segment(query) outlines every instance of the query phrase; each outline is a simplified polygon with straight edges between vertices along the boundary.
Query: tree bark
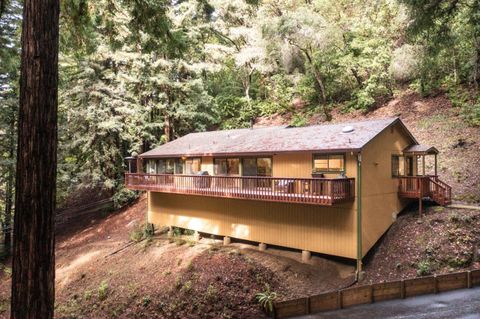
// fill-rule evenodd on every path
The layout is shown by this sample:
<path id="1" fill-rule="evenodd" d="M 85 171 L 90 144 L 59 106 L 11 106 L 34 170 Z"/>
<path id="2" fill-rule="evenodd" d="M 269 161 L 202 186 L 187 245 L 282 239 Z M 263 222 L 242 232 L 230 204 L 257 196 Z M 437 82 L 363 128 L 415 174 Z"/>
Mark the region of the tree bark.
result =
<path id="1" fill-rule="evenodd" d="M 5 220 L 4 227 L 5 225 L 4 241 L 4 245 L 7 255 L 11 254 L 10 253 L 11 247 L 11 233 L 12 207 L 14 176 L 14 167 L 13 163 L 14 158 L 15 136 L 15 118 L 16 117 L 12 116 L 10 124 L 10 134 L 9 138 L 8 147 L 9 158 L 12 163 L 9 164 L 7 178 L 6 182 L 5 201 Z"/>
<path id="2" fill-rule="evenodd" d="M 473 39 L 475 52 L 474 60 L 473 77 L 473 81 L 475 90 L 478 91 L 479 87 L 480 67 L 480 40 L 474 35 Z"/>
<path id="3" fill-rule="evenodd" d="M 13 268 L 11 306 L 11 319 L 36 318 L 53 318 L 54 308 L 54 289 L 55 269 L 54 246 L 54 219 L 56 187 L 57 125 L 58 61 L 59 19 L 59 0 L 24 0 L 23 14 L 20 95 L 20 106 L 18 122 L 18 136 L 15 197 Z"/>

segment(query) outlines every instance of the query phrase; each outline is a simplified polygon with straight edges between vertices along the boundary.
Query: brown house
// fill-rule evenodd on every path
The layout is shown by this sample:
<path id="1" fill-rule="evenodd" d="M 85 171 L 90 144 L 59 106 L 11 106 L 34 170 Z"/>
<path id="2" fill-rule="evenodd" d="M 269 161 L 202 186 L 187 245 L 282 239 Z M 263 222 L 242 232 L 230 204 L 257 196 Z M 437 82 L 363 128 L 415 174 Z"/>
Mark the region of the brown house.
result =
<path id="1" fill-rule="evenodd" d="M 361 260 L 394 221 L 398 213 L 413 199 L 429 198 L 443 205 L 450 202 L 451 188 L 437 178 L 437 149 L 418 143 L 399 118 L 391 118 L 347 123 L 299 127 L 284 126 L 192 133 L 140 155 L 137 160 L 138 172 L 125 174 L 127 188 L 148 191 L 148 221 L 157 225 L 176 226 L 205 233 L 235 238 L 355 259 L 361 270 Z M 430 164 L 426 162 L 426 155 L 434 156 Z M 433 172 L 426 174 L 429 166 Z"/>

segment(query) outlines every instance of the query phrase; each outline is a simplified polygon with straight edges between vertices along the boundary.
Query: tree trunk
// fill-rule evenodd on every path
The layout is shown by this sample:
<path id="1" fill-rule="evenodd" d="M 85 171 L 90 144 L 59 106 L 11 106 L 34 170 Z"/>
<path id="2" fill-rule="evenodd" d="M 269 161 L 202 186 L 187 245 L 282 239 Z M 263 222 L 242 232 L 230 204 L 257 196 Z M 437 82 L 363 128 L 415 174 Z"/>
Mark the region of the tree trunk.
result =
<path id="1" fill-rule="evenodd" d="M 164 128 L 165 142 L 167 142 L 171 141 L 171 119 L 169 115 L 167 114 L 165 114 L 164 117 Z"/>
<path id="2" fill-rule="evenodd" d="M 311 55 L 310 54 L 307 49 L 303 49 L 299 47 L 304 53 L 309 63 L 311 68 L 314 75 L 316 86 L 320 93 L 320 104 L 322 105 L 323 111 L 324 114 L 327 121 L 331 121 L 332 117 L 327 105 L 326 104 L 327 101 L 326 96 L 326 92 L 321 73 L 315 65 Z"/>
<path id="3" fill-rule="evenodd" d="M 23 12 L 20 97 L 20 106 L 18 122 L 18 136 L 15 197 L 13 268 L 11 306 L 11 319 L 36 318 L 53 318 L 54 308 L 54 290 L 55 268 L 54 245 L 54 221 L 56 181 L 57 133 L 58 54 L 59 26 L 59 0 L 25 0 Z"/>
<path id="4" fill-rule="evenodd" d="M 10 163 L 8 169 L 6 184 L 5 199 L 5 221 L 4 225 L 6 229 L 4 235 L 4 244 L 7 256 L 10 254 L 11 244 L 11 235 L 12 205 L 13 192 L 14 176 L 14 164 Z M 16 117 L 12 116 L 10 124 L 10 133 L 8 145 L 8 149 L 9 157 L 10 161 L 14 160 L 15 135 L 14 137 L 15 129 L 15 118 Z"/>
<path id="5" fill-rule="evenodd" d="M 474 34 L 474 44 L 475 52 L 474 61 L 473 80 L 475 90 L 478 91 L 479 87 L 480 67 L 480 41 Z"/>

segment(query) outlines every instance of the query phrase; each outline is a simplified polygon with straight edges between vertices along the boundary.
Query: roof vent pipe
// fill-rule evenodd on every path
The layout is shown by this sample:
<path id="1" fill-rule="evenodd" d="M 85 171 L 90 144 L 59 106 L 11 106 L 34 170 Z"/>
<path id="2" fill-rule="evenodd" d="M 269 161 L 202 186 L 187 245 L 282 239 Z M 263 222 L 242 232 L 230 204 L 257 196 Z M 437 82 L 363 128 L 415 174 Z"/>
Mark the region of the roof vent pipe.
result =
<path id="1" fill-rule="evenodd" d="M 354 130 L 353 126 L 349 126 L 351 125 L 347 126 L 346 126 L 342 128 L 342 133 L 350 133 L 354 131 Z"/>

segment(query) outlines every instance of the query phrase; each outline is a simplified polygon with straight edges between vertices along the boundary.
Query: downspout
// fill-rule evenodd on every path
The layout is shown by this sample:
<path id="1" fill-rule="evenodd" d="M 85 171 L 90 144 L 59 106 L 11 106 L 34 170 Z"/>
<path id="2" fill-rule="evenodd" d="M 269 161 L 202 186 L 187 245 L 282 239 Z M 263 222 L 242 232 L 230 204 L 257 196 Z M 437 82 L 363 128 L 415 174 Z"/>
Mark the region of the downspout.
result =
<path id="1" fill-rule="evenodd" d="M 360 152 L 357 155 L 357 262 L 356 279 L 359 280 L 362 269 L 362 196 L 361 189 L 362 191 L 361 184 L 361 165 L 362 157 Z"/>

